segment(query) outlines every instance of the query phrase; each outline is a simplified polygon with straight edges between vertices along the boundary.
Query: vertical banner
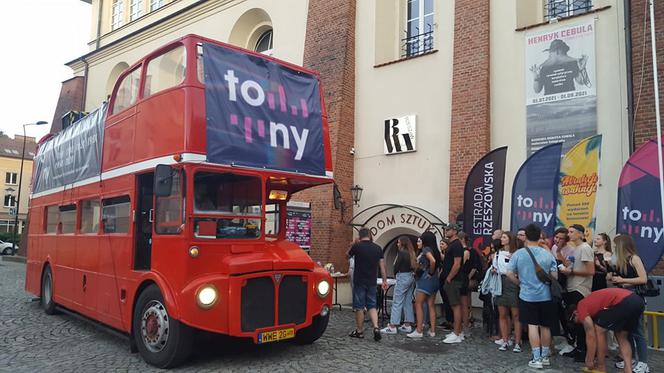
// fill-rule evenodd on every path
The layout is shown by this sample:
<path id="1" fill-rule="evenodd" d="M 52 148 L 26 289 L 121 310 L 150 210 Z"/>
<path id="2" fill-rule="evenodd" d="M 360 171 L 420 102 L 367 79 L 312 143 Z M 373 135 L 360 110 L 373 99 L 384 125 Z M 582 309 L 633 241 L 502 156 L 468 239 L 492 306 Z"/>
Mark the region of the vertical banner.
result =
<path id="1" fill-rule="evenodd" d="M 662 220 L 662 209 L 660 201 L 659 174 L 657 162 L 657 144 L 656 140 L 650 140 L 637 149 L 630 157 L 621 172 L 619 182 L 617 212 L 617 223 L 616 227 L 617 233 L 628 234 L 634 238 L 639 255 L 643 260 L 646 271 L 652 270 L 659 261 L 664 251 L 664 230 Z"/>
<path id="2" fill-rule="evenodd" d="M 602 135 L 595 135 L 581 141 L 565 154 L 560 167 L 560 173 L 559 194 L 557 208 L 557 227 L 568 227 L 574 224 L 580 224 L 586 228 L 585 234 L 587 239 L 591 239 L 596 226 L 595 209 L 595 203 L 599 177 L 599 163 L 601 155 L 601 149 Z"/>
<path id="3" fill-rule="evenodd" d="M 464 190 L 464 230 L 468 233 L 471 246 L 478 248 L 483 248 L 490 242 L 493 231 L 502 227 L 502 208 L 504 189 L 505 168 L 507 147 L 500 147 L 487 154 L 474 165 L 467 178 Z"/>
<path id="4" fill-rule="evenodd" d="M 597 134 L 597 125 L 595 63 L 595 46 L 594 21 L 584 24 L 562 27 L 544 32 L 527 34 L 525 38 L 526 79 L 527 145 L 528 154 L 532 154 L 544 146 L 558 142 L 563 142 L 563 152 L 567 152 L 575 144 L 582 139 Z"/>
<path id="5" fill-rule="evenodd" d="M 560 160 L 562 152 L 562 143 L 555 143 L 547 146 L 539 150 L 527 159 L 516 174 L 512 190 L 511 220 L 510 227 L 511 231 L 515 232 L 520 228 L 532 223 L 538 224 L 549 237 L 553 236 L 556 223 L 556 206 L 559 182 Z"/>

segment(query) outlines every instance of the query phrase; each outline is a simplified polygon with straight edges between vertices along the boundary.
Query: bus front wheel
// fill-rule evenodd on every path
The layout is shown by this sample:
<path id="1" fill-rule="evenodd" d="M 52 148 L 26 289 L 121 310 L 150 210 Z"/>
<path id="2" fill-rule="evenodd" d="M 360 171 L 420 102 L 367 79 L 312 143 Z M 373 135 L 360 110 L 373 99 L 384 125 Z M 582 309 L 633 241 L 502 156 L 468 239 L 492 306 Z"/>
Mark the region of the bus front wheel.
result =
<path id="1" fill-rule="evenodd" d="M 42 307 L 47 315 L 52 315 L 56 313 L 55 306 L 53 299 L 53 279 L 52 272 L 48 264 L 44 269 L 42 274 L 41 289 L 41 297 L 40 302 Z"/>
<path id="2" fill-rule="evenodd" d="M 133 337 L 139 352 L 145 361 L 149 364 L 159 368 L 170 368 L 179 365 L 188 358 L 192 350 L 192 329 L 176 320 L 171 318 L 166 309 L 162 294 L 156 285 L 150 285 L 141 292 L 135 306 L 133 317 Z"/>
<path id="3" fill-rule="evenodd" d="M 323 316 L 319 315 L 315 316 L 310 326 L 298 331 L 295 340 L 296 344 L 310 344 L 314 342 L 322 336 L 326 329 L 329 321 L 330 314 L 328 311 L 327 315 Z"/>

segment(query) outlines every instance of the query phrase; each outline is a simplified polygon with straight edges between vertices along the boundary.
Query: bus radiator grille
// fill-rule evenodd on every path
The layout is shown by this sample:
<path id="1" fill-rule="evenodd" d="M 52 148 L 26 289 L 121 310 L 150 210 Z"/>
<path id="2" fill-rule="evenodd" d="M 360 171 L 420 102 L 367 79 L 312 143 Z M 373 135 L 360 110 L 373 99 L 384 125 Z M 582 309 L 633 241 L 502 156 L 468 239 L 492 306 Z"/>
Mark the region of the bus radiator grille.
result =
<path id="1" fill-rule="evenodd" d="M 279 288 L 279 325 L 290 324 L 301 324 L 305 322 L 306 318 L 308 285 L 306 276 L 286 276 L 280 281 Z"/>
<path id="2" fill-rule="evenodd" d="M 274 283 L 271 277 L 260 277 L 256 278 L 248 279 L 245 286 L 241 289 L 241 327 L 243 332 L 250 332 L 260 328 L 274 326 L 275 322 L 275 288 Z"/>

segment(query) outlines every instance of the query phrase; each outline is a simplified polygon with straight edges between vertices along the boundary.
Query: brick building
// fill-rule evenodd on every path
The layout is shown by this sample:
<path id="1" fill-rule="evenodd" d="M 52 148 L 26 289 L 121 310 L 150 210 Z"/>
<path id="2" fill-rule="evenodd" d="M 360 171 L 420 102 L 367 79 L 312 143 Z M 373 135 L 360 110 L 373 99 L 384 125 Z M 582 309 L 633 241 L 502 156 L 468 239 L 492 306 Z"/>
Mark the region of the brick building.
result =
<path id="1" fill-rule="evenodd" d="M 503 216 L 508 218 L 511 181 L 529 153 L 531 120 L 526 103 L 530 87 L 529 57 L 542 58 L 543 47 L 534 50 L 526 43 L 530 36 L 568 32 L 590 25 L 593 35 L 584 50 L 576 48 L 572 37 L 570 54 L 581 59 L 588 55 L 586 87 L 592 87 L 596 109 L 586 126 L 604 135 L 601 179 L 598 193 L 597 226 L 599 231 L 615 232 L 615 202 L 618 176 L 632 146 L 654 136 L 654 113 L 649 44 L 642 48 L 645 1 L 601 0 L 564 1 L 554 0 L 458 0 L 452 3 L 440 0 L 264 0 L 82 0 L 92 4 L 90 53 L 68 63 L 80 79 L 67 85 L 82 84 L 80 89 L 60 98 L 83 105 L 70 109 L 91 111 L 106 99 L 120 73 L 143 55 L 184 34 L 193 33 L 253 49 L 321 72 L 330 123 L 335 179 L 342 200 L 341 209 L 335 209 L 332 186 L 319 187 L 293 196 L 312 211 L 312 257 L 323 262 L 333 262 L 338 269 L 346 270 L 344 253 L 352 237 L 352 227 L 370 226 L 377 241 L 392 259 L 395 239 L 402 234 L 416 236 L 429 227 L 441 235 L 443 223 L 456 220 L 462 212 L 464 180 L 473 164 L 491 149 L 509 146 Z M 565 110 L 550 126 L 570 125 L 573 133 L 575 119 L 565 117 Z M 350 190 L 355 184 L 363 189 L 360 201 L 353 201 Z M 635 97 L 640 93 L 633 123 L 630 118 L 637 104 L 628 98 Z M 631 32 L 625 34 L 624 27 L 631 25 Z M 661 20 L 662 5 L 657 10 Z"/>

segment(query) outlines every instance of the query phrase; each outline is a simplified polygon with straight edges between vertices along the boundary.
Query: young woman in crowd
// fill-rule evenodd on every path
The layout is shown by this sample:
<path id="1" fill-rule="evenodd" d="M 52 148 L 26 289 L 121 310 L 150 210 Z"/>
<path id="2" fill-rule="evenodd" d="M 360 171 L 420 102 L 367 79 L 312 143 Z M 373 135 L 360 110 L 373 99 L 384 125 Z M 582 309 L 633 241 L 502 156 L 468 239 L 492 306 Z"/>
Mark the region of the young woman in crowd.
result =
<path id="1" fill-rule="evenodd" d="M 509 318 L 511 313 L 512 323 L 514 327 L 515 344 L 513 350 L 515 352 L 521 352 L 522 336 L 522 328 L 519 319 L 518 299 L 519 289 L 517 285 L 506 277 L 509 261 L 512 255 L 517 249 L 517 241 L 515 236 L 510 232 L 504 232 L 501 237 L 501 249 L 495 256 L 493 262 L 493 270 L 497 271 L 501 276 L 502 280 L 502 295 L 496 298 L 499 314 L 499 323 L 501 339 L 495 342 L 500 345 L 499 350 L 506 351 L 509 346 L 510 341 L 509 337 L 511 331 Z"/>
<path id="2" fill-rule="evenodd" d="M 435 296 L 439 286 L 438 269 L 442 260 L 440 252 L 437 245 L 435 236 L 432 232 L 426 231 L 419 237 L 417 242 L 418 248 L 421 250 L 417 260 L 418 264 L 418 268 L 416 272 L 415 306 L 416 310 L 417 328 L 406 336 L 410 338 L 421 338 L 423 335 L 423 308 L 425 304 L 428 306 L 430 327 L 428 333 L 429 337 L 435 337 L 436 318 L 435 303 Z"/>
<path id="3" fill-rule="evenodd" d="M 613 284 L 634 291 L 637 286 L 646 284 L 647 280 L 647 274 L 643 262 L 636 252 L 636 246 L 632 237 L 628 235 L 619 235 L 614 238 L 615 247 L 614 252 L 616 266 L 615 270 L 615 274 L 609 277 Z M 648 358 L 648 354 L 647 341 L 644 334 L 643 321 L 643 316 L 642 314 L 635 331 L 631 336 L 635 349 L 636 355 L 632 358 L 634 371 L 641 372 L 645 372 L 650 371 L 647 364 Z M 624 364 L 619 362 L 615 366 L 620 369 L 624 369 Z"/>
<path id="4" fill-rule="evenodd" d="M 611 262 L 612 253 L 610 237 L 605 233 L 599 233 L 594 239 L 595 270 L 595 274 L 593 277 L 592 291 L 602 289 L 607 287 L 607 280 L 608 268 Z"/>
<path id="5" fill-rule="evenodd" d="M 412 302 L 414 286 L 414 272 L 417 268 L 417 260 L 415 250 L 410 240 L 407 236 L 400 236 L 397 241 L 397 254 L 394 263 L 393 273 L 395 274 L 396 282 L 394 289 L 392 306 L 391 310 L 390 323 L 380 331 L 386 334 L 396 334 L 397 328 L 401 322 L 402 309 L 404 314 L 404 323 L 398 330 L 407 333 L 412 333 L 412 326 L 415 321 Z"/>
<path id="6" fill-rule="evenodd" d="M 443 284 L 444 279 L 441 278 L 439 282 L 439 289 L 442 301 L 443 301 L 444 321 L 440 325 L 444 329 L 448 330 L 452 330 L 453 316 L 453 312 L 446 294 L 443 287 L 444 283 Z M 439 244 L 441 258 L 445 258 L 444 257 L 450 242 L 446 238 L 442 238 Z"/>
<path id="7" fill-rule="evenodd" d="M 470 317 L 471 315 L 470 300 L 472 290 L 470 284 L 471 280 L 477 271 L 477 258 L 472 253 L 473 249 L 468 246 L 468 238 L 466 232 L 459 232 L 458 237 L 464 249 L 464 253 L 462 261 L 461 271 L 464 277 L 464 282 L 460 291 L 462 311 L 462 325 L 464 334 L 464 338 L 470 336 Z"/>

